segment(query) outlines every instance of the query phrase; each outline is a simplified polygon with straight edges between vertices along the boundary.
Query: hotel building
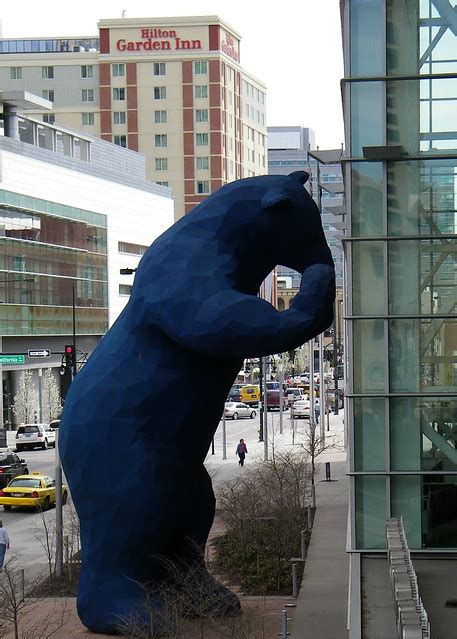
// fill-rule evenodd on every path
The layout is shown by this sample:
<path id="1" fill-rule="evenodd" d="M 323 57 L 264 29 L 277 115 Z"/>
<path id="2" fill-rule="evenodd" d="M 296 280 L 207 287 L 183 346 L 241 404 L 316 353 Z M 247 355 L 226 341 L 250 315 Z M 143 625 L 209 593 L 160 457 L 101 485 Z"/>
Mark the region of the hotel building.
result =
<path id="1" fill-rule="evenodd" d="M 50 100 L 53 105 L 52 112 L 37 116 L 50 124 L 55 122 L 141 153 L 145 156 L 147 178 L 173 189 L 177 219 L 222 185 L 235 179 L 267 173 L 266 97 L 265 86 L 241 67 L 240 34 L 216 16 L 170 18 L 129 18 L 100 20 L 98 37 L 85 37 L 0 40 L 0 86 L 5 90 L 26 90 Z"/>

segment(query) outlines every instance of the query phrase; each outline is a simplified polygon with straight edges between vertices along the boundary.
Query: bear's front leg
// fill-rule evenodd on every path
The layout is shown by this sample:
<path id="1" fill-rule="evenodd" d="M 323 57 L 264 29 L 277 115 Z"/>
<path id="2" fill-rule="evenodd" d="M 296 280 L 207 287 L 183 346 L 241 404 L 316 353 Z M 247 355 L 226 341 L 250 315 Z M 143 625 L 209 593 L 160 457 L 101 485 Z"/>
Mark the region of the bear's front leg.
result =
<path id="1" fill-rule="evenodd" d="M 232 289 L 221 290 L 203 302 L 188 300 L 184 309 L 181 304 L 175 310 L 168 305 L 165 312 L 161 313 L 155 308 L 151 308 L 151 315 L 171 339 L 187 349 L 212 355 L 238 357 L 260 356 L 280 352 L 296 348 L 328 328 L 333 320 L 333 306 L 335 294 L 335 277 L 334 268 L 327 264 L 314 264 L 306 269 L 302 276 L 300 291 L 287 311 L 279 312 L 268 302 L 256 296 L 244 294 Z"/>

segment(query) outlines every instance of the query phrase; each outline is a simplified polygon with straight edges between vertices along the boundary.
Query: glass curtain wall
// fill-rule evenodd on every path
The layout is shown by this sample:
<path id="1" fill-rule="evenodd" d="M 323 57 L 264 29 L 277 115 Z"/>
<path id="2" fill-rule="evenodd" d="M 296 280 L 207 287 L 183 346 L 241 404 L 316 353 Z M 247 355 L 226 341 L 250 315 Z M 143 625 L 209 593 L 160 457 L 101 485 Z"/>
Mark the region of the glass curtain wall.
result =
<path id="1" fill-rule="evenodd" d="M 0 191 L 0 302 L 1 306 L 0 331 L 1 335 L 60 334 L 72 334 L 73 296 L 77 313 L 78 334 L 104 334 L 108 327 L 108 304 L 106 216 L 10 192 Z"/>
<path id="2" fill-rule="evenodd" d="M 402 514 L 411 549 L 457 549 L 457 97 L 457 3 L 426 0 L 349 0 L 345 3 L 346 73 L 344 100 L 348 155 L 346 182 L 350 204 L 350 234 L 346 246 L 349 290 L 347 302 L 348 332 L 352 363 L 348 389 L 351 444 L 352 519 L 354 530 L 352 549 L 367 550 L 385 547 L 385 519 Z M 378 161 L 367 161 L 362 148 L 370 146 L 385 147 Z M 389 147 L 401 145 L 404 153 L 399 161 L 388 161 Z"/>

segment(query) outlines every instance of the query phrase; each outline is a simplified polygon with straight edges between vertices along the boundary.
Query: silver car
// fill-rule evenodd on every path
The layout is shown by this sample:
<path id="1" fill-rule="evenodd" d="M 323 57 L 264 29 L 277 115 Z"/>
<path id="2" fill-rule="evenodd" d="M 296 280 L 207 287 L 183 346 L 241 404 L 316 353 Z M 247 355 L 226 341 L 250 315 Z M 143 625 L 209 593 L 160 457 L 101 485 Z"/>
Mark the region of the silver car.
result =
<path id="1" fill-rule="evenodd" d="M 224 410 L 225 417 L 235 420 L 239 418 L 249 418 L 254 419 L 256 415 L 256 411 L 246 404 L 238 402 L 226 402 Z"/>
<path id="2" fill-rule="evenodd" d="M 292 419 L 303 418 L 310 418 L 310 404 L 309 400 L 302 399 L 304 400 L 298 400 L 294 402 L 291 408 L 291 412 L 290 416 Z"/>

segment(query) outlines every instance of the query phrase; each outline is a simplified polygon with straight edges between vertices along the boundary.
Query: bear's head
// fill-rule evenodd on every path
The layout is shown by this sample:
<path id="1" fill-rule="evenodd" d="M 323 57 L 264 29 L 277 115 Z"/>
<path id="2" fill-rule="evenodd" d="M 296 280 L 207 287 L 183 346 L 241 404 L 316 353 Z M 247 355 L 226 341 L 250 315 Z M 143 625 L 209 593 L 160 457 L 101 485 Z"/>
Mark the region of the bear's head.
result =
<path id="1" fill-rule="evenodd" d="M 318 207 L 304 186 L 310 175 L 304 171 L 297 171 L 286 176 L 276 175 L 259 176 L 240 180 L 227 184 L 216 192 L 211 198 L 215 204 L 222 199 L 229 204 L 224 212 L 226 227 L 231 229 L 232 238 L 236 234 L 239 254 L 242 259 L 249 261 L 249 254 L 254 260 L 260 253 L 271 268 L 279 264 L 303 272 L 310 264 L 321 263 L 333 265 L 333 260 L 324 233 Z"/>

